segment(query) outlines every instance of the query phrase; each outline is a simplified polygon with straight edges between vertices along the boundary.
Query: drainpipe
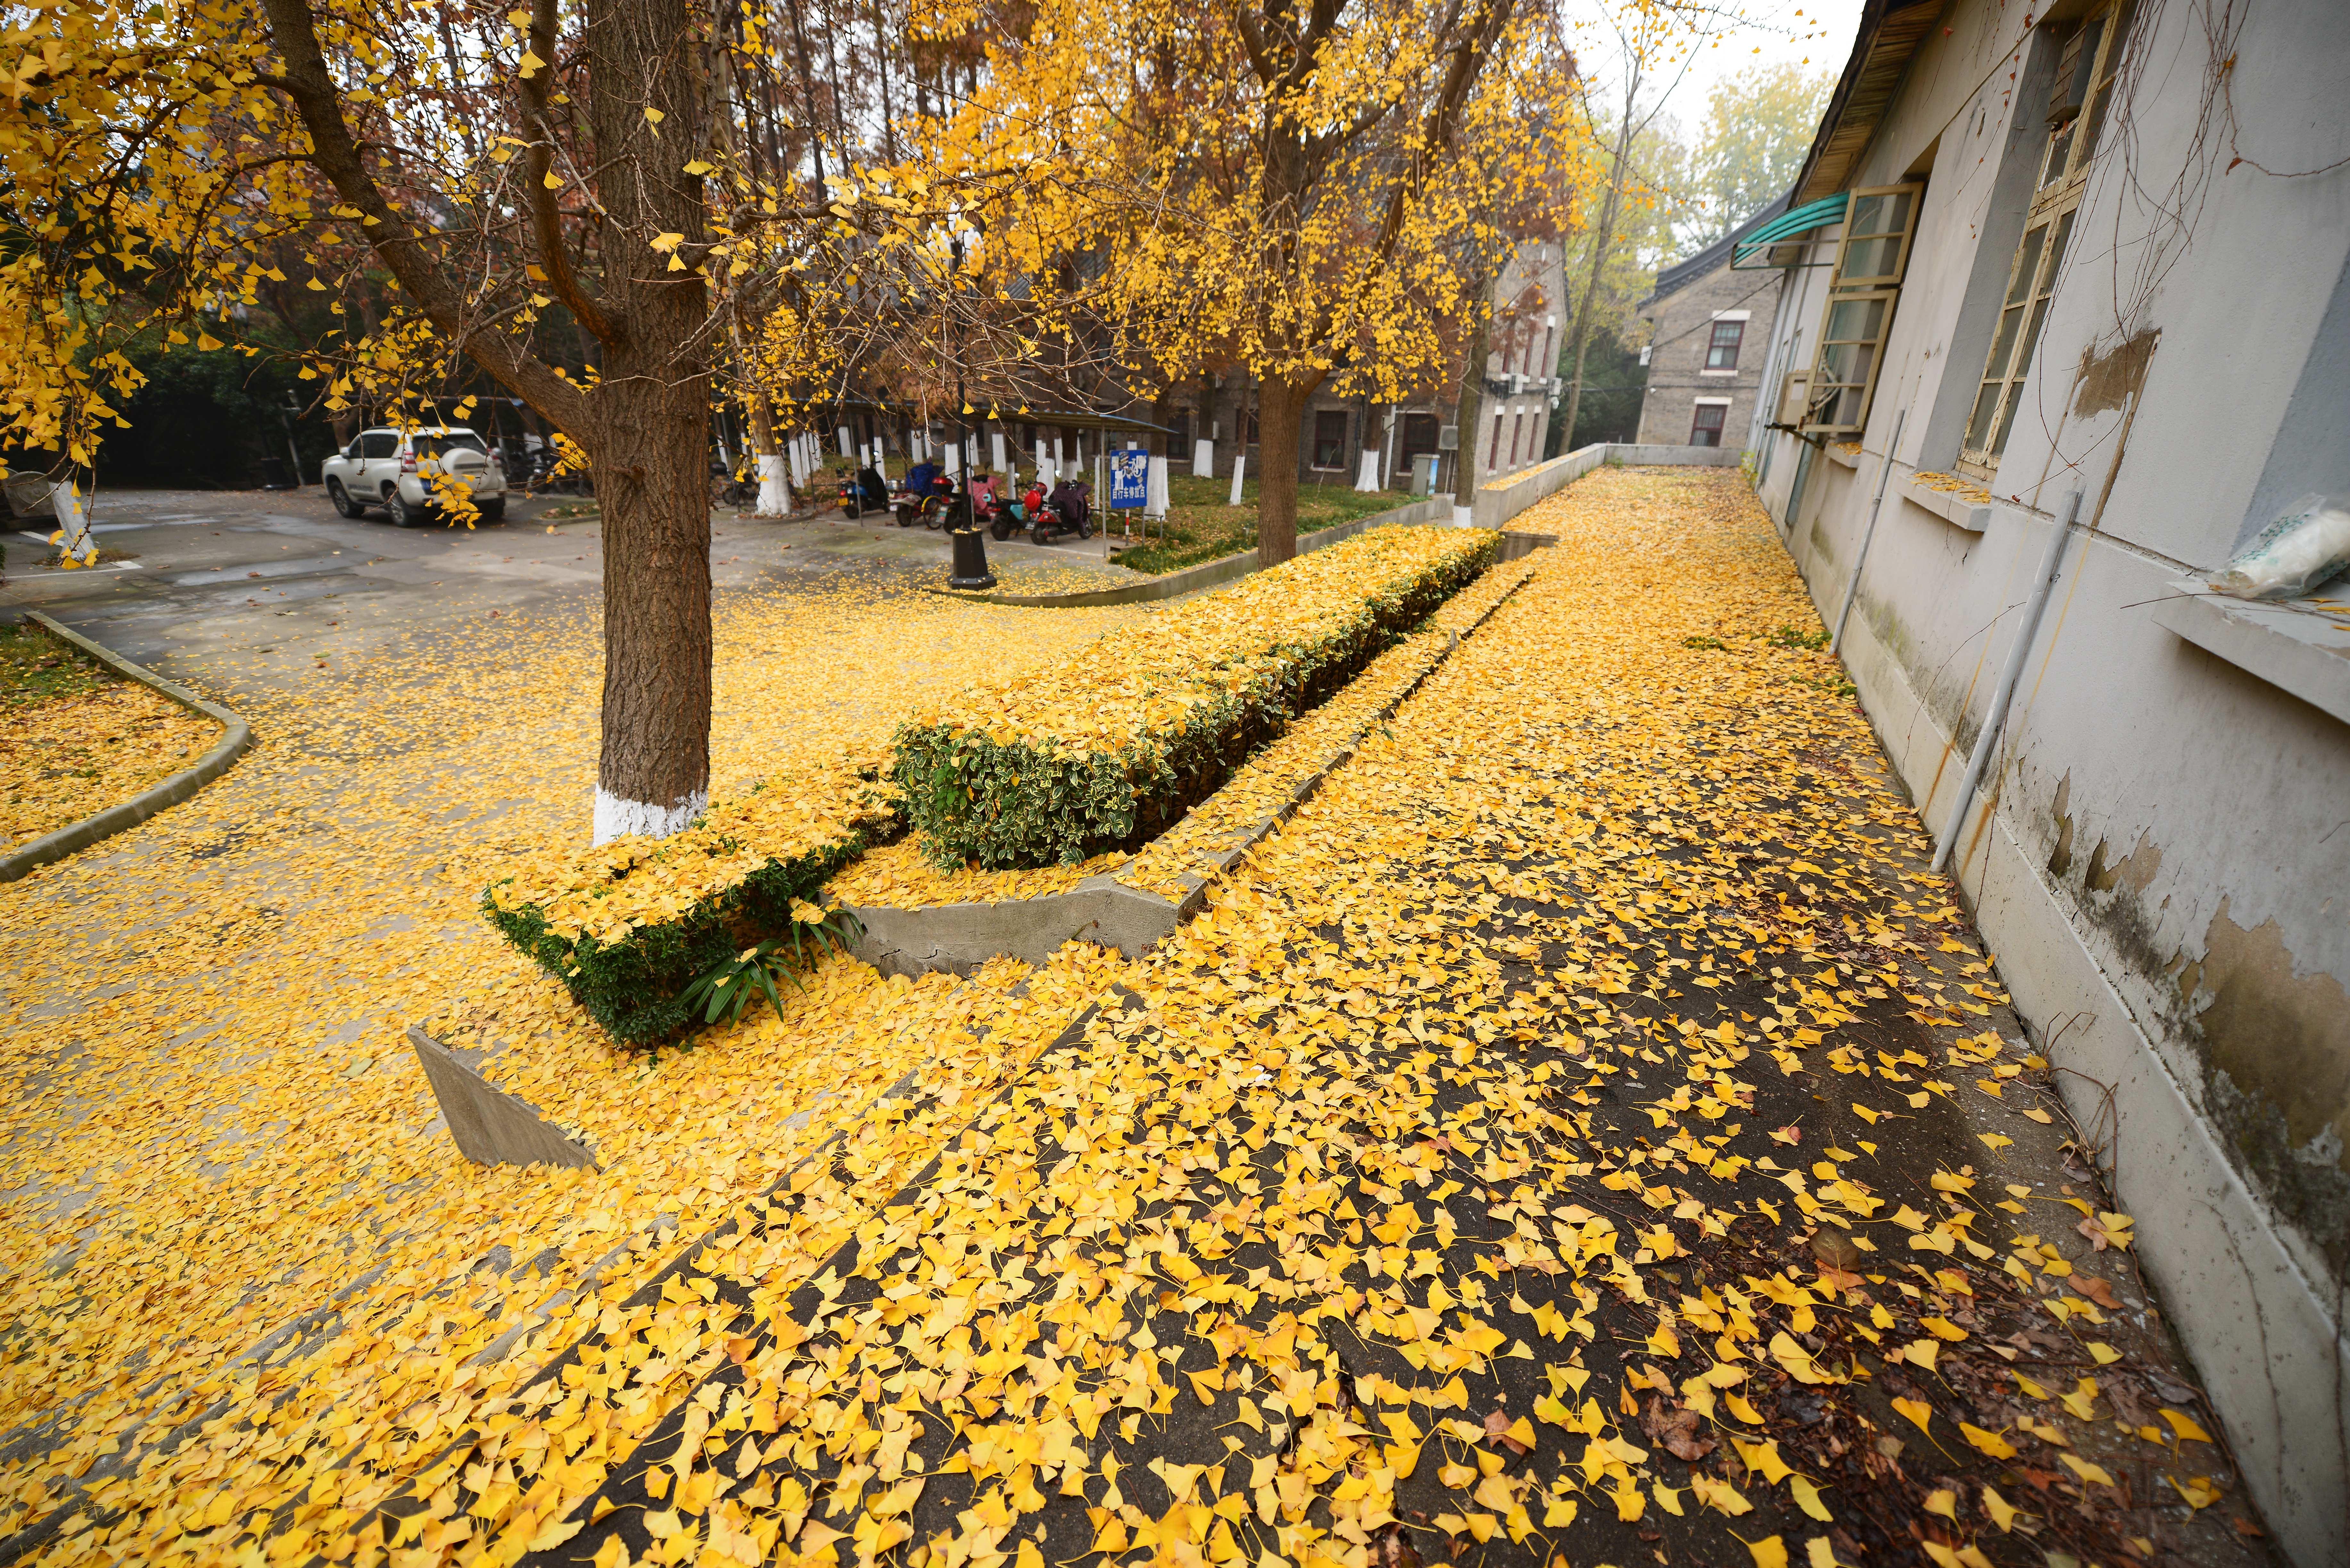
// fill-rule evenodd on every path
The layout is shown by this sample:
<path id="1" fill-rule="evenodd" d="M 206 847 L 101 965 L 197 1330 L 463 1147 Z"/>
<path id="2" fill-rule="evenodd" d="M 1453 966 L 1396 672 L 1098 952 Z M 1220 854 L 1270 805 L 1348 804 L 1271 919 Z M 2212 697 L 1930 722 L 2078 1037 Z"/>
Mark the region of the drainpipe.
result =
<path id="1" fill-rule="evenodd" d="M 1906 408 L 1898 414 L 1892 439 L 1881 462 L 1879 480 L 1853 571 L 1827 651 L 1832 657 L 1837 653 L 1845 628 L 1856 596 L 1868 551 L 1878 519 L 1894 458 L 1906 420 Z"/>
<path id="2" fill-rule="evenodd" d="M 2077 490 L 2070 494 L 2063 515 L 2053 531 L 2021 623 L 1995 686 L 1992 701 L 1971 754 L 1958 794 L 1937 844 L 1930 869 L 1939 874 L 1945 870 L 1975 793 L 1998 742 L 2014 690 L 2054 583 L 2082 497 Z"/>

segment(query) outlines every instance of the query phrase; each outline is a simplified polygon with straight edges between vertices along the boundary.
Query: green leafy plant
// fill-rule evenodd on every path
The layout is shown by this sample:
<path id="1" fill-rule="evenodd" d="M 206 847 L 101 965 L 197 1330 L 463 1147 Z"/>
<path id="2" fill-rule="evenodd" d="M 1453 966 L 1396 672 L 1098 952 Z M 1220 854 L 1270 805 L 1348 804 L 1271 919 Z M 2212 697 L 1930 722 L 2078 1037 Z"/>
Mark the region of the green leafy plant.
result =
<path id="1" fill-rule="evenodd" d="M 1830 636 L 1825 628 L 1805 631 L 1793 626 L 1782 625 L 1765 639 L 1770 645 L 1783 649 L 1816 650 L 1825 648 Z"/>
<path id="2" fill-rule="evenodd" d="M 1683 646 L 1691 649 L 1709 650 L 1725 650 L 1727 645 L 1721 639 L 1712 636 L 1698 635 L 1683 639 Z"/>
<path id="3" fill-rule="evenodd" d="M 795 901 L 792 924 L 784 935 L 765 939 L 712 967 L 687 984 L 678 1000 L 689 1016 L 699 1011 L 702 1024 L 736 1023 L 756 997 L 764 994 L 781 1021 L 784 1015 L 779 979 L 805 992 L 800 976 L 828 952 L 845 951 L 861 931 L 853 916 L 844 909 L 825 914 L 802 901 Z"/>
<path id="4" fill-rule="evenodd" d="M 529 857 L 484 891 L 481 911 L 499 933 L 557 980 L 608 1033 L 625 1044 L 652 1047 L 709 1024 L 709 996 L 689 1001 L 687 991 L 763 943 L 821 940 L 795 929 L 824 924 L 837 936 L 841 929 L 809 902 L 829 877 L 868 846 L 893 839 L 903 826 L 893 788 L 860 772 L 803 779 L 788 793 L 761 788 L 713 807 L 685 832 L 660 841 L 624 840 L 598 848 L 556 847 Z"/>

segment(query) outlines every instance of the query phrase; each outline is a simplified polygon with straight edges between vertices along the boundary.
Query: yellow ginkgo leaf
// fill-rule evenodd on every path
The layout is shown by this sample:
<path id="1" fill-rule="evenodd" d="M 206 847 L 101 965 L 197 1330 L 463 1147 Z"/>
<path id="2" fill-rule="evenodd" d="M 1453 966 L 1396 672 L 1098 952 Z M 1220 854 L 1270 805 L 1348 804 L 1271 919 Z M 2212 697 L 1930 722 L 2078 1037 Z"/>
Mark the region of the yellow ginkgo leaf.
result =
<path id="1" fill-rule="evenodd" d="M 2069 1452 L 2059 1455 L 2060 1460 L 2085 1481 L 2108 1487 L 2115 1485 L 2111 1476 L 2100 1466 L 2082 1459 Z"/>
<path id="2" fill-rule="evenodd" d="M 2013 1458 L 2017 1452 L 2016 1449 L 2002 1436 L 1968 1423 L 1960 1422 L 1960 1428 L 1961 1435 L 1976 1449 L 1992 1459 L 2001 1459 Z"/>
<path id="3" fill-rule="evenodd" d="M 2180 1412 L 2163 1407 L 2158 1412 L 2179 1441 L 2196 1441 L 2210 1443 L 2214 1440 L 2196 1421 Z"/>

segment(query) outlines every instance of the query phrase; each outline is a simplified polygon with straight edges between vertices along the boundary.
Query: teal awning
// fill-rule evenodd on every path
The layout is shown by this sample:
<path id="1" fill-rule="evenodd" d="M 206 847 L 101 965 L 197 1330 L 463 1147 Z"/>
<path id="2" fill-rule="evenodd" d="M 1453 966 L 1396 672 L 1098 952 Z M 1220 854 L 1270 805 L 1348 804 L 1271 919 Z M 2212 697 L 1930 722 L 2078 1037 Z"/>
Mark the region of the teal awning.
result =
<path id="1" fill-rule="evenodd" d="M 1788 212 L 1733 244 L 1731 268 L 1761 269 L 1769 267 L 1769 263 L 1756 263 L 1751 259 L 1759 253 L 1818 227 L 1842 221 L 1849 200 L 1849 192 L 1840 192 Z"/>

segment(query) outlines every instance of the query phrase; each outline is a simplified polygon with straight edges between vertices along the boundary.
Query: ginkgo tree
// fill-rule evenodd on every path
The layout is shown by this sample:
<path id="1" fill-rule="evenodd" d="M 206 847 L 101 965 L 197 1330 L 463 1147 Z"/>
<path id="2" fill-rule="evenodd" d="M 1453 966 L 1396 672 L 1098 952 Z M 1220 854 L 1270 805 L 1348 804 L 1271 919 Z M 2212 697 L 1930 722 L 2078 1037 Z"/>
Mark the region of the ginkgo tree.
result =
<path id="1" fill-rule="evenodd" d="M 1465 322 L 1485 310 L 1480 285 L 1506 241 L 1492 220 L 1520 183 L 1546 103 L 1563 97 L 1574 69 L 1553 16 L 1538 0 L 1319 0 L 1311 5 L 1257 0 L 1216 9 L 1064 0 L 1037 31 L 1082 40 L 1133 65 L 1124 73 L 1023 71 L 1017 86 L 1038 96 L 1032 115 L 1094 125 L 1134 183 L 1126 210 L 1101 228 L 1108 310 L 1131 362 L 1171 382 L 1224 364 L 1243 364 L 1256 381 L 1261 460 L 1259 556 L 1269 566 L 1295 555 L 1298 457 L 1307 400 L 1336 375 L 1352 390 L 1391 400 L 1440 372 Z"/>
<path id="2" fill-rule="evenodd" d="M 604 516 L 605 676 L 595 836 L 673 833 L 707 803 L 711 690 L 709 420 L 729 355 L 735 384 L 790 386 L 839 364 L 847 323 L 911 312 L 926 324 L 993 297 L 983 291 L 920 289 L 962 232 L 1067 233 L 1033 214 L 1061 201 L 1067 147 L 1026 127 L 911 116 L 899 162 L 814 177 L 754 81 L 785 57 L 753 13 L 696 0 L 530 0 L 510 11 L 472 0 L 39 0 L 11 10 L 0 41 L 0 155 L 7 162 L 0 260 L 0 418 L 11 444 L 86 465 L 140 375 L 129 350 L 158 337 L 201 351 L 264 353 L 244 327 L 258 288 L 291 284 L 328 298 L 338 328 L 298 350 L 328 410 L 422 421 L 460 358 L 545 418 L 593 477 Z M 971 24 L 951 16 L 922 23 L 951 33 Z"/>

